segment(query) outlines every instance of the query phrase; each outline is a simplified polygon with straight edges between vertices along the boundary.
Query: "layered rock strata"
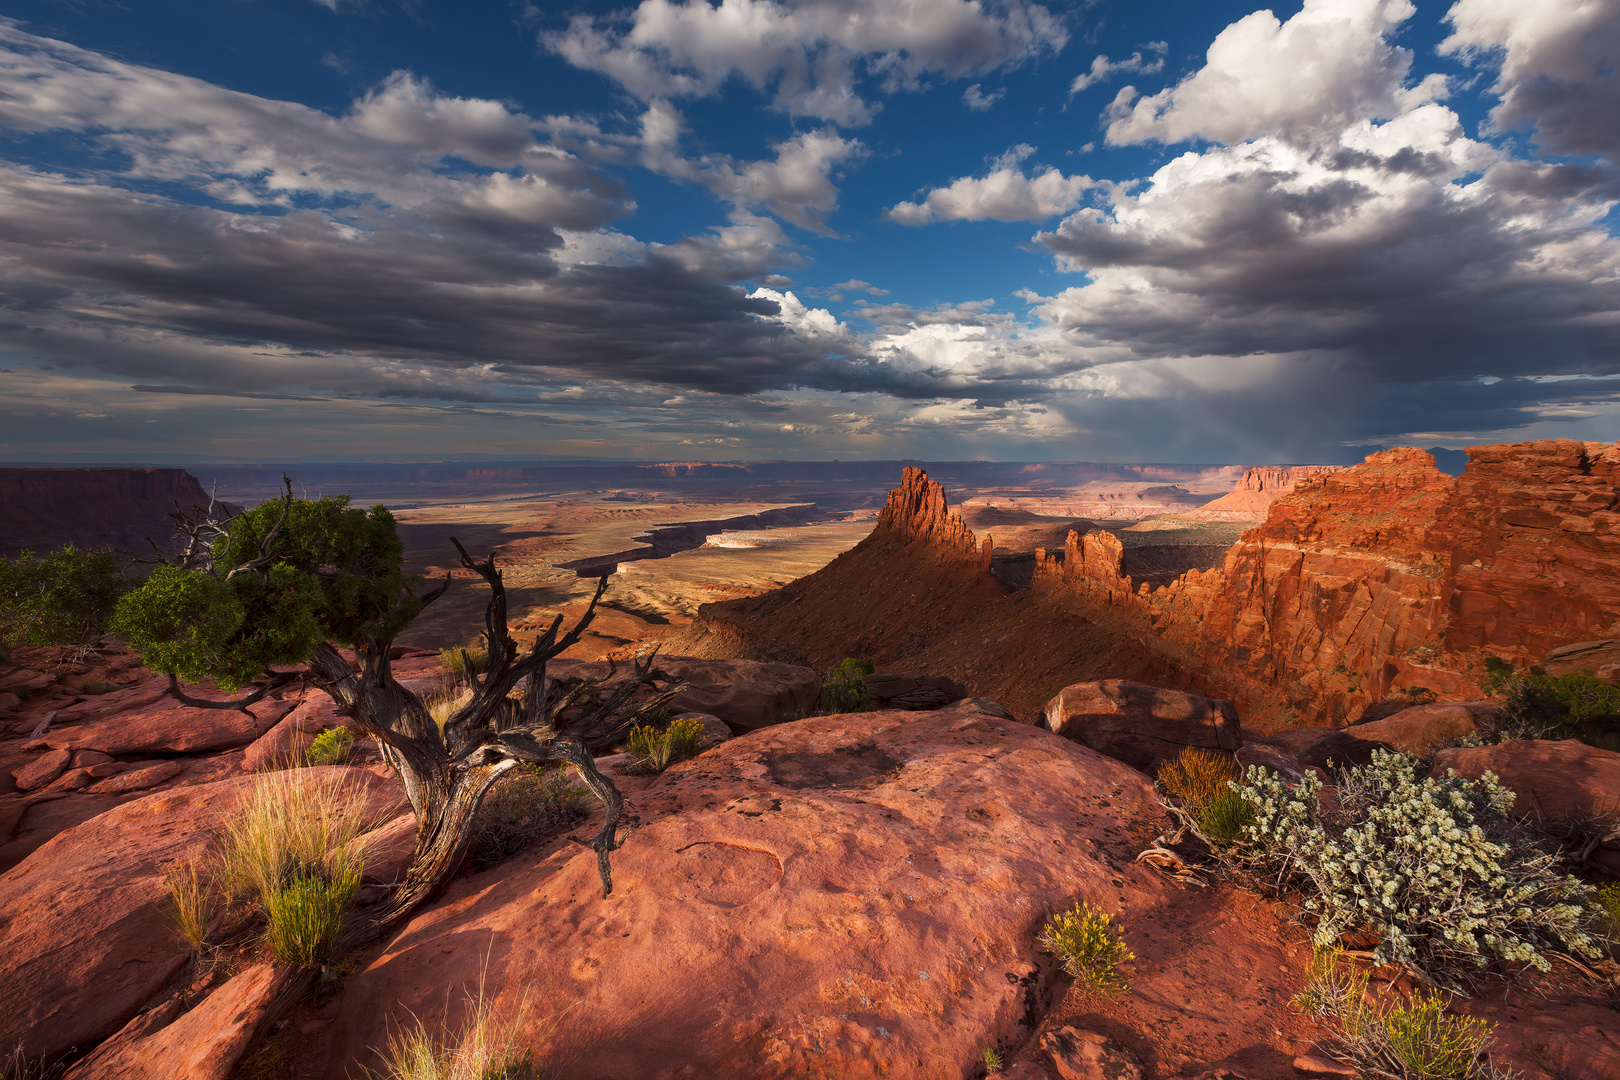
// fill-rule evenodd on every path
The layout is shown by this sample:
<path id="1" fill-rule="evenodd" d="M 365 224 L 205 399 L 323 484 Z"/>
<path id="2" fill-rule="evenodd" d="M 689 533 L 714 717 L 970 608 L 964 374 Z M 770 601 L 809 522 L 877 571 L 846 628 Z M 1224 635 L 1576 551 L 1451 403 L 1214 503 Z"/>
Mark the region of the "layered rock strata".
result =
<path id="1" fill-rule="evenodd" d="M 1178 515 L 1187 519 L 1203 521 L 1260 522 L 1265 520 L 1270 507 L 1278 498 L 1293 492 L 1298 481 L 1305 477 L 1338 470 L 1339 466 L 1303 465 L 1299 466 L 1264 466 L 1247 469 L 1229 493 L 1198 508 Z"/>

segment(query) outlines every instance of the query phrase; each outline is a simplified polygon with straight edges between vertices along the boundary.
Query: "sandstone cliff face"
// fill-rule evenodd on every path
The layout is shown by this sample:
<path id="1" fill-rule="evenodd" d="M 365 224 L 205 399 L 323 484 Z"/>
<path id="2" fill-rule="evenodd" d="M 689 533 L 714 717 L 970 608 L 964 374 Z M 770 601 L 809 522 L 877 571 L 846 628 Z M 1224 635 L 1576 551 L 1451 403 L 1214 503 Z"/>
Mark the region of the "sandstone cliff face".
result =
<path id="1" fill-rule="evenodd" d="M 1523 663 L 1540 657 L 1553 647 L 1578 641 L 1620 636 L 1620 535 L 1620 446 L 1551 439 L 1526 445 L 1471 447 L 1469 468 L 1456 482 L 1456 494 L 1436 523 L 1450 554 L 1443 585 L 1447 606 L 1445 645 L 1448 650 L 1479 649 Z"/>
<path id="2" fill-rule="evenodd" d="M 1345 722 L 1365 704 L 1415 685 L 1449 696 L 1477 693 L 1486 654 L 1524 664 L 1559 644 L 1620 634 L 1620 544 L 1613 532 L 1620 515 L 1620 449 L 1602 444 L 1557 440 L 1471 448 L 1466 474 L 1454 479 L 1437 470 L 1429 453 L 1407 447 L 1383 451 L 1355 468 L 1307 476 L 1229 551 L 1222 569 L 1189 573 L 1166 588 L 1122 598 L 1096 581 L 1079 590 L 1146 615 L 1158 632 L 1193 649 L 1236 699 L 1249 702 L 1280 694 L 1293 711 L 1313 722 Z"/>
<path id="3" fill-rule="evenodd" d="M 1270 507 L 1277 499 L 1292 492 L 1298 482 L 1306 477 L 1337 470 L 1338 466 L 1267 466 L 1247 469 L 1229 493 L 1199 508 L 1179 515 L 1192 520 L 1210 521 L 1261 522 L 1265 520 Z"/>
<path id="4" fill-rule="evenodd" d="M 78 468 L 70 469 L 0 468 L 0 553 L 28 548 L 42 553 L 70 542 L 82 547 L 112 547 L 130 551 L 149 551 L 147 536 L 162 546 L 170 540 L 175 525 L 167 517 L 177 502 L 182 510 L 208 505 L 209 496 L 195 477 L 183 469 Z"/>

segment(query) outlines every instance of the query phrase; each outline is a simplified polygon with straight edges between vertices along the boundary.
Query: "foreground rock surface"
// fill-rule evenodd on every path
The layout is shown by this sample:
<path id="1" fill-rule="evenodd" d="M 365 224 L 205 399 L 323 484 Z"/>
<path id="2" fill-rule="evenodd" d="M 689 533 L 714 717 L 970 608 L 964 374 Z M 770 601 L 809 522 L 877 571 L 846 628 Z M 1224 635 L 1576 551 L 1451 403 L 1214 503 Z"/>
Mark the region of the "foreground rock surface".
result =
<path id="1" fill-rule="evenodd" d="M 501 1006 L 514 1008 L 520 998 L 574 1005 L 566 1017 L 530 1016 L 525 1029 L 539 1056 L 571 1077 L 799 1077 L 811 1061 L 829 1077 L 966 1077 L 983 1046 L 1022 1041 L 1050 1002 L 1056 979 L 1051 961 L 1035 952 L 1034 935 L 1046 915 L 1085 895 L 1115 905 L 1164 903 L 1172 888 L 1131 862 L 1137 840 L 1121 819 L 1155 820 L 1156 811 L 1146 778 L 1075 745 L 970 707 L 928 713 L 886 712 L 816 718 L 734 740 L 672 770 L 634 797 L 633 810 L 644 822 L 615 857 L 615 892 L 603 901 L 590 854 L 563 843 L 459 883 L 436 909 L 419 916 L 345 992 L 329 1044 L 317 1050 L 337 1077 L 348 1062 L 376 1067 L 370 1054 L 410 1012 L 428 1016 L 477 982 L 484 966 L 525 975 L 498 983 Z"/>

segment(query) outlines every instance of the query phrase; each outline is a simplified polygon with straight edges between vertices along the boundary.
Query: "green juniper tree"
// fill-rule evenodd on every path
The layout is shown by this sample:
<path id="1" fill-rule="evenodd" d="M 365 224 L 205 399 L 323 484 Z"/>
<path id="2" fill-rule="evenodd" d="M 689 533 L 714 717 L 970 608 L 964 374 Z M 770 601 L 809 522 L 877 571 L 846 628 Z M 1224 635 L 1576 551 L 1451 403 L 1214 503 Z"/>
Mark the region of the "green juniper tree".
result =
<path id="1" fill-rule="evenodd" d="M 170 695 L 194 707 L 245 709 L 279 686 L 300 677 L 329 695 L 359 733 L 372 736 L 399 778 L 419 824 L 415 853 L 404 880 L 387 901 L 347 930 L 339 952 L 369 939 L 428 899 L 457 871 L 467 852 L 477 808 L 496 780 L 525 764 L 555 760 L 570 763 L 608 810 L 602 830 L 587 846 L 595 850 L 605 896 L 611 891 L 610 852 L 616 849 L 621 797 L 612 782 L 595 768 L 592 753 L 622 739 L 628 730 L 673 697 L 680 687 L 666 686 L 637 708 L 629 708 L 632 696 L 659 677 L 650 658 L 609 689 L 588 682 L 563 693 L 544 676 L 547 661 L 577 642 L 592 619 L 608 578 L 602 576 L 585 615 L 564 634 L 560 614 L 527 652 L 508 633 L 505 587 L 492 557 L 476 562 L 453 537 L 463 567 L 476 573 L 491 589 L 485 620 L 490 664 L 483 676 L 468 672 L 473 694 L 440 728 L 421 699 L 392 677 L 390 643 L 446 586 L 420 594 L 421 580 L 403 573 L 403 545 L 387 508 L 354 509 L 345 496 L 295 500 L 288 480 L 286 495 L 232 518 L 201 512 L 181 520 L 186 549 L 119 602 L 114 627 L 140 649 L 149 666 L 170 676 Z M 181 684 L 208 678 L 227 691 L 251 691 L 229 702 L 194 697 Z"/>

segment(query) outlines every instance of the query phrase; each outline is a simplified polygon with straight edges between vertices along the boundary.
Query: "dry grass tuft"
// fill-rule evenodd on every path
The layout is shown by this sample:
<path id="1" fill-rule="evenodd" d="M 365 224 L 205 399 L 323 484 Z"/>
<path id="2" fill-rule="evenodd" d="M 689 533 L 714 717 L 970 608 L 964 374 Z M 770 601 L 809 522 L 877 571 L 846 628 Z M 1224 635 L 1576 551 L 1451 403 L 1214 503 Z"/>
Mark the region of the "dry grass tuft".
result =
<path id="1" fill-rule="evenodd" d="M 207 935 L 222 903 L 211 876 L 199 860 L 170 866 L 164 876 L 168 895 L 162 906 L 163 918 L 188 945 L 200 959 L 207 949 Z"/>
<path id="2" fill-rule="evenodd" d="M 467 995 L 467 1014 L 459 1034 L 434 1035 L 420 1019 L 411 1028 L 391 1037 L 382 1055 L 386 1080 L 542 1080 L 544 1075 L 527 1049 L 518 1050 L 518 1033 L 526 1012 L 526 1004 L 521 1004 L 510 1019 L 500 1018 L 481 983 L 476 993 Z"/>

